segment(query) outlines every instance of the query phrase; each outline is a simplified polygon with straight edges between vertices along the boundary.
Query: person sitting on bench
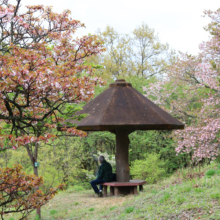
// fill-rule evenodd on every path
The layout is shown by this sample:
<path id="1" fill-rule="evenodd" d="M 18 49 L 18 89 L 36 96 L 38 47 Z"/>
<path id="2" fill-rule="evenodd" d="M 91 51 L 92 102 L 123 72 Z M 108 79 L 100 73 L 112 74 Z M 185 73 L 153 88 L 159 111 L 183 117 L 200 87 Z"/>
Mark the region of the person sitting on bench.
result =
<path id="1" fill-rule="evenodd" d="M 98 159 L 100 164 L 96 179 L 91 181 L 90 183 L 92 187 L 93 188 L 95 193 L 100 197 L 102 196 L 102 190 L 103 186 L 100 184 L 107 182 L 111 182 L 112 180 L 112 168 L 111 164 L 106 161 L 104 157 L 104 156 L 100 155 Z M 97 185 L 99 184 L 99 190 L 97 186 Z"/>

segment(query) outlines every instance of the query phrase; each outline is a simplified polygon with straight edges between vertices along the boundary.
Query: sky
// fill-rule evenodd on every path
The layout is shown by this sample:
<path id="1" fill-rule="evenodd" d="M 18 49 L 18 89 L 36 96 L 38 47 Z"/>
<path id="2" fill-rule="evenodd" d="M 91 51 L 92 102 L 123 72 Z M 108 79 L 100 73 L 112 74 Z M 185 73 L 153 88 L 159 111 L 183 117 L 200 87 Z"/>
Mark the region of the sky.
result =
<path id="1" fill-rule="evenodd" d="M 208 40 L 209 34 L 202 28 L 209 23 L 210 19 L 202 17 L 204 9 L 217 10 L 220 6 L 220 0 L 141 0 L 113 0 L 109 1 L 101 0 L 28 0 L 21 0 L 22 6 L 29 5 L 44 4 L 42 5 L 53 6 L 54 12 L 61 12 L 65 9 L 71 10 L 73 19 L 79 20 L 85 24 L 86 28 L 77 29 L 76 35 L 81 36 L 89 33 L 94 34 L 98 29 L 103 31 L 106 27 L 108 25 L 114 28 L 118 33 L 129 34 L 144 22 L 157 33 L 161 42 L 169 44 L 171 48 L 177 51 L 186 52 L 195 55 L 199 52 L 198 45 L 202 42 Z"/>

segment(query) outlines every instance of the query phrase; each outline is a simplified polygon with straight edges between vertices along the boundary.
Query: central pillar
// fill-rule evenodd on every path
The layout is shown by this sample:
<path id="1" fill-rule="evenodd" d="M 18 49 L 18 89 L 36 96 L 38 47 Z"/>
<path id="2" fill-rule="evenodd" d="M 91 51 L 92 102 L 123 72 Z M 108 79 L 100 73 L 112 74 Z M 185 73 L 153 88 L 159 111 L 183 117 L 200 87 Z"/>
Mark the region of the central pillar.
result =
<path id="1" fill-rule="evenodd" d="M 129 136 L 128 138 L 129 133 L 125 131 L 117 130 L 116 133 L 116 157 L 115 155 L 116 163 L 116 171 L 117 181 L 120 182 L 129 182 L 130 178 L 129 169 Z"/>

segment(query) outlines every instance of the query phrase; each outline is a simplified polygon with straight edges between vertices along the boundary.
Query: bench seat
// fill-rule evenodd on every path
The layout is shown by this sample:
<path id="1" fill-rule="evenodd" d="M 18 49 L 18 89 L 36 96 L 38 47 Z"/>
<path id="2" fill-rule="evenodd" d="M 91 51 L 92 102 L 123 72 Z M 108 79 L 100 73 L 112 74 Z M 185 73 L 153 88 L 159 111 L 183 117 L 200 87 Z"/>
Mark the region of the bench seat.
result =
<path id="1" fill-rule="evenodd" d="M 110 186 L 110 195 L 113 196 L 117 196 L 121 194 L 125 195 L 126 194 L 137 194 L 137 186 L 139 186 L 139 190 L 142 191 L 143 189 L 143 185 L 146 184 L 146 181 L 142 180 L 131 180 L 128 182 L 106 182 L 102 184 L 103 186 L 103 196 L 107 196 L 107 187 Z"/>

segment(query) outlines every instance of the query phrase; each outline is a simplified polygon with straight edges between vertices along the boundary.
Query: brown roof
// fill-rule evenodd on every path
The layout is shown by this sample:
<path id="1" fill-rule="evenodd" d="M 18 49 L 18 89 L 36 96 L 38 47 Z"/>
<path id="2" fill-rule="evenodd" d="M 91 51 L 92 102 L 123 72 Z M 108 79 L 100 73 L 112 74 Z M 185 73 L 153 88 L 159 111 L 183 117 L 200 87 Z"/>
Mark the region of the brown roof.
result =
<path id="1" fill-rule="evenodd" d="M 77 128 L 81 130 L 88 131 L 113 131 L 121 129 L 129 130 L 130 132 L 136 130 L 160 130 L 183 129 L 184 125 L 179 121 L 163 110 L 132 87 L 132 85 L 124 80 L 116 80 L 114 83 L 110 84 L 109 88 L 107 89 L 94 99 L 92 100 L 84 106 L 82 111 L 79 112 L 79 114 L 90 114 L 79 122 L 73 121 L 69 121 L 77 124 Z"/>

